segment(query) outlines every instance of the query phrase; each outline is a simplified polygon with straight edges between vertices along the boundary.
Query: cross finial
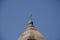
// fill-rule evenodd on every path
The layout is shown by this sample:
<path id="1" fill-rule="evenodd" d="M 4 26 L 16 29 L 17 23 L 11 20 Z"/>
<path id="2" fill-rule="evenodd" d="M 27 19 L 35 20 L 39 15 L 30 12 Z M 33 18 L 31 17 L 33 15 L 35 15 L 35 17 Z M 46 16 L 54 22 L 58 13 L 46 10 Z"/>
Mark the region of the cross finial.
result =
<path id="1" fill-rule="evenodd" d="M 30 19 L 32 22 L 32 14 L 30 14 Z"/>

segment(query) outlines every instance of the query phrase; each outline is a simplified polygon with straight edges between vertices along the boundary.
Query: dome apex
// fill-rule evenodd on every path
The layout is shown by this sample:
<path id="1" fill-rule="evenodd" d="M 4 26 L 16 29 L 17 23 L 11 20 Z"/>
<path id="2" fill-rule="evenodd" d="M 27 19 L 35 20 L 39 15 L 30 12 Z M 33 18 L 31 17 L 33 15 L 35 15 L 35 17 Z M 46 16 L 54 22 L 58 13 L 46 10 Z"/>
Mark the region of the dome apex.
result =
<path id="1" fill-rule="evenodd" d="M 32 19 L 32 15 L 31 13 L 30 18 L 28 22 L 28 26 L 30 27 L 34 27 Z"/>
<path id="2" fill-rule="evenodd" d="M 32 19 L 32 15 L 30 15 L 30 18 L 28 22 L 28 27 L 22 34 L 18 39 L 19 40 L 45 40 L 44 36 L 37 30 L 35 29 L 33 23 Z"/>

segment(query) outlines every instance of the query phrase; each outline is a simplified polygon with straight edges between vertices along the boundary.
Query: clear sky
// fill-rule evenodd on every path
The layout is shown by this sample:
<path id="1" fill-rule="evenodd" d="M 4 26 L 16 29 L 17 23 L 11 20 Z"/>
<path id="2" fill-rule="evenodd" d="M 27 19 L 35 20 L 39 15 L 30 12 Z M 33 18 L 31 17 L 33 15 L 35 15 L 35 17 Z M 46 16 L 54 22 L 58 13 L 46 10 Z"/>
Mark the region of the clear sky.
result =
<path id="1" fill-rule="evenodd" d="M 43 34 L 47 40 L 60 40 L 60 0 L 0 0 L 0 40 L 17 40 L 19 36 L 23 33 L 28 26 L 28 22 L 30 14 L 31 12 L 32 14 L 32 18 L 35 26 L 37 30 Z"/>

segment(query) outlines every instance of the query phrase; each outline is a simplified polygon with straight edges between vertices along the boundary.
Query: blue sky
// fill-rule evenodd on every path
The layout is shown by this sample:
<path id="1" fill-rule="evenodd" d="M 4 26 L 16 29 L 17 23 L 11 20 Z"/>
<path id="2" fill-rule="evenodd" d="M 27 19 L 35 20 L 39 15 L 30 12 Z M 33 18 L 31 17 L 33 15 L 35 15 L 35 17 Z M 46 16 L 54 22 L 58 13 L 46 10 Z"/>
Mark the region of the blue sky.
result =
<path id="1" fill-rule="evenodd" d="M 28 26 L 28 21 L 30 16 L 30 12 L 32 14 L 32 18 L 35 26 L 37 30 L 43 34 L 47 40 L 60 40 L 60 0 L 0 0 L 0 40 L 17 40 L 19 36 L 23 33 Z"/>

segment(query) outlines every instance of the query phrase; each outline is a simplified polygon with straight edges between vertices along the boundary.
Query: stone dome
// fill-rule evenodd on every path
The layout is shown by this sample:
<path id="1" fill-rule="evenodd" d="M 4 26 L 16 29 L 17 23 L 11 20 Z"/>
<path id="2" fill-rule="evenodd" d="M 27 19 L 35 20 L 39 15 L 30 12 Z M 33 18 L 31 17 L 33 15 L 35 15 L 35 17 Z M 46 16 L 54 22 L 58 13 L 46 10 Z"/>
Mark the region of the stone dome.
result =
<path id="1" fill-rule="evenodd" d="M 37 30 L 35 28 L 33 24 L 33 22 L 31 18 L 28 23 L 28 27 L 22 34 L 18 39 L 19 40 L 45 40 L 44 36 Z"/>
<path id="2" fill-rule="evenodd" d="M 45 40 L 44 36 L 38 31 L 32 27 L 28 27 L 30 28 L 26 28 L 28 29 L 24 32 L 22 34 L 18 39 L 19 40 L 26 40 L 30 39 L 41 40 Z"/>

